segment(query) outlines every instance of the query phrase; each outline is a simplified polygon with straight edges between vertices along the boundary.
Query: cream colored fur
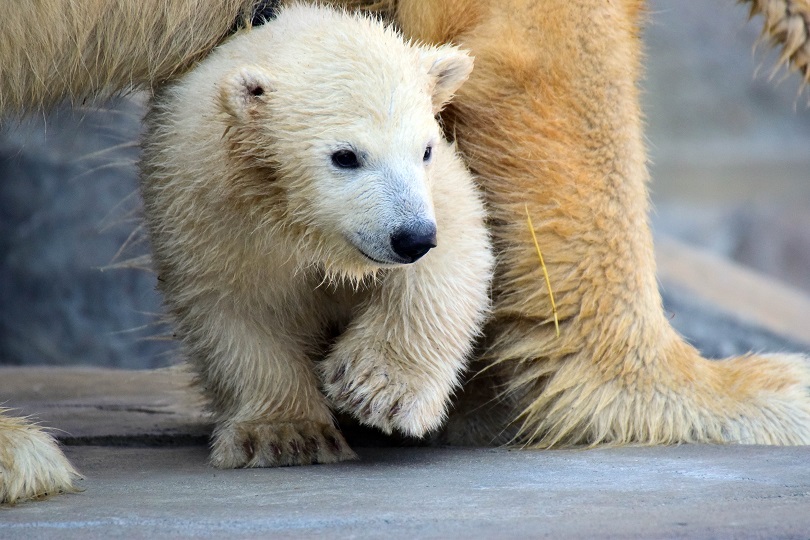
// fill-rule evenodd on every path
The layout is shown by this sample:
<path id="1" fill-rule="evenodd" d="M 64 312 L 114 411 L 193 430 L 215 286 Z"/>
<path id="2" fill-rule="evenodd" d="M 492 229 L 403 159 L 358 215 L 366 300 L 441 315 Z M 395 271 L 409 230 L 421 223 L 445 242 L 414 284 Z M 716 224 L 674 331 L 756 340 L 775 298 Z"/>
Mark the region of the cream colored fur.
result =
<path id="1" fill-rule="evenodd" d="M 640 28 L 644 15 L 641 0 L 522 0 L 346 0 L 337 2 L 379 10 L 397 19 L 408 35 L 436 43 L 452 41 L 473 51 L 477 69 L 443 119 L 486 192 L 498 261 L 494 290 L 495 316 L 486 329 L 487 352 L 474 366 L 484 370 L 465 385 L 443 437 L 448 441 L 486 443 L 512 440 L 527 445 L 710 442 L 810 443 L 807 360 L 793 355 L 752 356 L 719 362 L 707 362 L 673 332 L 663 315 L 655 284 L 651 241 L 647 220 L 646 171 L 637 88 L 641 59 Z M 154 88 L 184 72 L 223 39 L 229 27 L 250 10 L 250 0 L 45 0 L 7 3 L 0 18 L 0 109 L 4 114 L 31 111 L 66 97 L 76 101 L 133 87 Z M 70 489 L 70 465 L 56 457 L 51 438 L 28 447 L 30 430 L 16 420 L 0 415 L 0 458 L 27 447 L 25 463 L 42 463 L 29 478 L 19 459 L 4 461 L 0 503 Z M 765 34 L 784 47 L 783 59 L 807 78 L 808 0 L 746 0 L 754 13 L 764 14 Z M 525 219 L 525 204 L 529 207 L 551 276 L 562 319 L 562 337 L 554 335 L 550 305 Z M 273 454 L 279 437 L 298 442 L 285 425 L 277 427 L 272 438 L 259 434 Z M 242 451 L 256 455 L 252 440 Z M 236 324 L 236 335 L 252 328 Z M 177 205 L 180 215 L 194 210 Z"/>
<path id="2" fill-rule="evenodd" d="M 0 20 L 0 111 L 5 114 L 25 112 L 52 105 L 66 98 L 77 104 L 130 89 L 155 88 L 185 72 L 227 36 L 235 24 L 248 25 L 255 0 L 38 0 L 34 2 L 5 2 Z M 371 0 L 342 0 L 339 4 L 374 8 Z"/>
<path id="3" fill-rule="evenodd" d="M 29 422 L 25 419 L 6 416 L 7 410 L 0 408 L 0 503 L 14 503 L 18 501 L 44 497 L 67 491 L 74 491 L 73 482 L 79 475 L 65 457 L 51 436 L 38 426 Z"/>
<path id="4" fill-rule="evenodd" d="M 7 112 L 23 111 L 52 104 L 66 97 L 78 102 L 103 92 L 109 93 L 144 84 L 157 85 L 183 71 L 204 55 L 225 36 L 229 29 L 253 5 L 253 0 L 187 0 L 172 2 L 161 0 L 88 0 L 76 1 L 45 0 L 4 6 L 4 12 L 0 20 L 0 110 Z"/>
<path id="5" fill-rule="evenodd" d="M 487 306 L 492 257 L 474 184 L 451 145 L 443 140 L 434 117 L 469 73 L 473 61 L 454 47 L 422 48 L 406 45 L 397 34 L 368 19 L 299 5 L 282 11 L 277 19 L 257 29 L 240 33 L 219 47 L 188 75 L 158 93 L 145 123 L 143 197 L 159 282 L 203 387 L 210 396 L 216 423 L 211 462 L 220 467 L 283 465 L 335 461 L 354 457 L 333 422 L 330 404 L 382 430 L 421 436 L 442 424 L 451 390 L 456 386 Z M 372 239 L 403 211 L 407 220 L 435 215 L 439 244 L 414 264 L 378 264 L 368 259 L 385 260 L 390 255 Z M 333 151 L 351 147 L 364 161 L 356 170 L 338 169 L 330 159 Z M 433 156 L 426 165 L 422 158 L 431 144 Z M 317 372 L 321 372 L 326 397 L 320 393 Z M 341 330 L 332 344 L 329 330 Z"/>

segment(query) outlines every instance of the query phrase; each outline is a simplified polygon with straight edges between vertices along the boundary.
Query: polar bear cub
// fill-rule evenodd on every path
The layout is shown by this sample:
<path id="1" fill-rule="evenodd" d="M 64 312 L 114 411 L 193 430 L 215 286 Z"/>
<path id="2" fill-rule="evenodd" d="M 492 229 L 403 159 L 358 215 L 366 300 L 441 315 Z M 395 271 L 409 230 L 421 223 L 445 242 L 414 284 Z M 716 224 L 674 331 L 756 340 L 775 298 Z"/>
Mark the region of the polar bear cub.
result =
<path id="1" fill-rule="evenodd" d="M 262 27 L 238 33 L 177 82 L 157 92 L 148 115 L 144 144 L 142 189 L 159 285 L 200 383 L 210 399 L 215 424 L 211 462 L 220 467 L 267 466 L 331 462 L 355 457 L 335 425 L 332 409 L 349 413 L 367 425 L 418 437 L 439 426 L 486 312 L 493 260 L 484 223 L 484 211 L 470 174 L 443 135 L 435 117 L 472 70 L 472 58 L 453 46 L 429 47 L 405 43 L 397 32 L 368 17 L 295 4 Z"/>

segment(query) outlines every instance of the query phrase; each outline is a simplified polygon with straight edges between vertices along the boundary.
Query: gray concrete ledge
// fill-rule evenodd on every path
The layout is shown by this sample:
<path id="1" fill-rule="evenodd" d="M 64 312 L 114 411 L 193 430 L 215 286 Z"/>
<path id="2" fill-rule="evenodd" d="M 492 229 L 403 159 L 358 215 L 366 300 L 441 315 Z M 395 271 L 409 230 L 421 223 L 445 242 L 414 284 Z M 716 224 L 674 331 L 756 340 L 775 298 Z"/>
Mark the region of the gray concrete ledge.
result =
<path id="1" fill-rule="evenodd" d="M 79 482 L 82 492 L 0 509 L 0 538 L 161 538 L 166 537 L 387 538 L 807 538 L 810 534 L 810 447 L 702 446 L 609 448 L 593 450 L 529 451 L 483 448 L 356 448 L 361 461 L 308 467 L 222 471 L 208 467 L 206 441 L 210 428 L 196 396 L 186 388 L 190 377 L 179 369 L 139 372 L 98 369 L 0 368 L 0 393 L 22 413 L 37 415 L 44 424 L 57 427 L 68 456 L 86 478 Z"/>
<path id="2" fill-rule="evenodd" d="M 664 235 L 656 237 L 656 258 L 659 278 L 666 297 L 667 290 L 676 293 L 669 295 L 682 303 L 691 299 L 699 301 L 705 310 L 725 314 L 726 318 L 737 320 L 753 329 L 778 336 L 795 345 L 802 344 L 806 350 L 810 350 L 810 297 L 802 291 L 784 284 L 708 251 L 692 247 Z"/>
<path id="3" fill-rule="evenodd" d="M 275 469 L 218 471 L 207 466 L 205 447 L 144 448 L 69 447 L 66 452 L 87 478 L 81 483 L 85 491 L 0 511 L 0 538 L 143 538 L 168 537 L 484 538 L 807 538 L 810 528 L 810 448 L 680 446 L 664 448 L 626 448 L 579 451 L 509 451 L 501 449 L 359 449 L 361 461 L 334 465 Z"/>

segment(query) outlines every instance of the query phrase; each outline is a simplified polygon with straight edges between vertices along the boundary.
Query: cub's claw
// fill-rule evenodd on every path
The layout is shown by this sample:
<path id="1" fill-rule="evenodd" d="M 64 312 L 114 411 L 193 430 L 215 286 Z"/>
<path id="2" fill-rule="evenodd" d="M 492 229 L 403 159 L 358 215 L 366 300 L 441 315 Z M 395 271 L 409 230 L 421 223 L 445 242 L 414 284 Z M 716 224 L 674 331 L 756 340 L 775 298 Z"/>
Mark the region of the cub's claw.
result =
<path id="1" fill-rule="evenodd" d="M 314 421 L 308 421 L 266 423 L 258 422 L 243 422 L 216 428 L 212 446 L 211 463 L 218 468 L 266 467 L 303 465 L 318 463 L 330 463 L 358 459 L 341 434 L 333 425 Z"/>
<path id="2" fill-rule="evenodd" d="M 410 373 L 403 367 L 391 362 L 379 361 L 372 350 L 355 355 L 349 360 L 328 359 L 322 363 L 321 370 L 325 393 L 331 400 L 334 407 L 357 418 L 361 423 L 377 428 L 389 434 L 395 429 L 409 436 L 420 437 L 440 426 L 444 419 L 449 389 L 442 390 L 426 373 Z"/>

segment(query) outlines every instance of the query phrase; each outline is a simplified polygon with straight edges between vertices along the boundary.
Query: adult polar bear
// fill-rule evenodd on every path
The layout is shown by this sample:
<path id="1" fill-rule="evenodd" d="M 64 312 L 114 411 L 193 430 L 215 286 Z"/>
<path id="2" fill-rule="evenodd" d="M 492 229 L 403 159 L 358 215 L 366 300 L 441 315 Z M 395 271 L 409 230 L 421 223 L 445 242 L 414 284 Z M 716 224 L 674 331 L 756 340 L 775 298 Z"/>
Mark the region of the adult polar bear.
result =
<path id="1" fill-rule="evenodd" d="M 718 362 L 706 362 L 671 329 L 663 313 L 655 279 L 651 237 L 647 221 L 646 171 L 637 88 L 641 57 L 639 30 L 643 17 L 643 1 L 561 0 L 347 0 L 336 3 L 387 11 L 410 37 L 436 43 L 452 41 L 472 51 L 477 68 L 443 119 L 485 190 L 498 262 L 493 291 L 494 311 L 477 366 L 490 368 L 466 387 L 445 434 L 450 441 L 491 443 L 507 439 L 533 447 L 572 444 L 629 443 L 661 444 L 685 441 L 791 444 L 810 443 L 810 368 L 804 358 L 787 356 L 751 356 Z M 38 109 L 66 97 L 78 100 L 127 88 L 157 86 L 190 67 L 228 34 L 235 21 L 249 19 L 256 0 L 83 0 L 67 3 L 52 0 L 32 3 L 11 2 L 0 19 L 0 112 L 15 113 Z M 766 32 L 785 47 L 783 59 L 808 77 L 808 3 L 750 0 L 753 9 L 766 11 Z M 8 437 L 30 436 L 30 444 L 50 447 L 54 473 L 28 495 L 70 488 L 70 467 L 47 438 L 19 421 L 0 416 L 0 457 Z M 551 307 L 525 219 L 529 211 L 545 256 L 560 319 L 560 337 L 555 334 Z M 499 401 L 490 398 L 505 390 Z"/>

